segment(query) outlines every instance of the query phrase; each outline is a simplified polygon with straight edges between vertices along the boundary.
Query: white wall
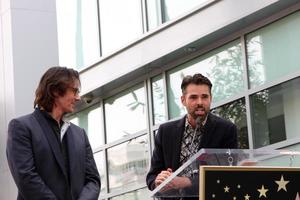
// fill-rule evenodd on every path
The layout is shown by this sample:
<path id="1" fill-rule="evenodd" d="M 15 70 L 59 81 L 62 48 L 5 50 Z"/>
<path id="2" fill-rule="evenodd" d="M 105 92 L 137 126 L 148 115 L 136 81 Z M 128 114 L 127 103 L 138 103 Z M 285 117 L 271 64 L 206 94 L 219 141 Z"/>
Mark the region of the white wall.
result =
<path id="1" fill-rule="evenodd" d="M 55 0 L 0 0 L 0 17 L 1 15 L 0 34 L 0 183 L 1 187 L 0 192 L 0 199 L 16 199 L 16 188 L 8 169 L 5 152 L 7 133 L 7 124 L 12 118 L 26 114 L 33 111 L 33 102 L 35 89 L 42 73 L 50 66 L 58 65 L 58 52 L 55 4 Z"/>

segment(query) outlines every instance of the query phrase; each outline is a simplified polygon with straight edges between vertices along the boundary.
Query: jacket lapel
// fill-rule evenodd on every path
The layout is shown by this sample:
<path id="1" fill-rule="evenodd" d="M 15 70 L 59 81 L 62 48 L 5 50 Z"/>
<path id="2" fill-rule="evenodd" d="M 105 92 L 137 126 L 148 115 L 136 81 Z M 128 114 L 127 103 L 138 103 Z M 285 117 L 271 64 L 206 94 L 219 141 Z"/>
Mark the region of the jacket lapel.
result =
<path id="1" fill-rule="evenodd" d="M 207 119 L 207 121 L 204 127 L 204 132 L 200 143 L 200 147 L 199 151 L 202 148 L 209 148 L 208 144 L 210 144 L 210 140 L 211 140 L 213 136 L 212 132 L 214 131 L 215 127 L 215 122 L 216 124 L 214 116 L 210 113 L 209 112 Z"/>
<path id="2" fill-rule="evenodd" d="M 176 130 L 174 132 L 174 136 L 173 145 L 172 145 L 174 149 L 174 154 L 171 154 L 174 156 L 172 160 L 173 160 L 173 165 L 175 169 L 179 168 L 180 164 L 180 160 L 181 146 L 183 134 L 184 131 L 185 119 L 186 116 L 185 116 L 179 120 L 179 123 L 177 123 Z"/>
<path id="3" fill-rule="evenodd" d="M 74 134 L 72 130 L 71 125 L 66 132 L 64 137 L 66 137 L 67 141 L 68 156 L 69 162 L 69 166 L 70 174 L 74 174 L 74 167 L 77 165 L 74 163 L 79 162 L 79 157 L 80 157 L 77 150 L 77 146 L 74 140 Z M 69 178 L 72 179 L 72 176 Z"/>
<path id="4" fill-rule="evenodd" d="M 53 153 L 56 159 L 58 164 L 66 178 L 67 178 L 67 173 L 64 166 L 64 162 L 62 153 L 61 153 L 59 145 L 57 139 L 54 134 L 51 127 L 50 126 L 43 115 L 40 110 L 36 109 L 33 114 L 36 119 L 40 125 L 41 128 L 47 139 Z"/>

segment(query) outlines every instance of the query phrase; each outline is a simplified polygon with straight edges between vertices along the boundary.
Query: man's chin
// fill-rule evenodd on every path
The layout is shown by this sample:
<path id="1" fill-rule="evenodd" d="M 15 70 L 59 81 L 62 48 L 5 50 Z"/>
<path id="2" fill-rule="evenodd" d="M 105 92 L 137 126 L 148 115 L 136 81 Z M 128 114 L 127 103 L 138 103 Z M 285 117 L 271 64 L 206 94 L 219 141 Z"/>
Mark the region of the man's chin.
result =
<path id="1" fill-rule="evenodd" d="M 206 118 L 207 114 L 206 113 L 204 114 L 199 115 L 195 115 L 192 117 L 196 120 L 199 116 L 201 120 L 204 120 Z"/>
<path id="2" fill-rule="evenodd" d="M 75 109 L 73 108 L 69 108 L 71 109 L 65 110 L 64 114 L 73 113 Z"/>

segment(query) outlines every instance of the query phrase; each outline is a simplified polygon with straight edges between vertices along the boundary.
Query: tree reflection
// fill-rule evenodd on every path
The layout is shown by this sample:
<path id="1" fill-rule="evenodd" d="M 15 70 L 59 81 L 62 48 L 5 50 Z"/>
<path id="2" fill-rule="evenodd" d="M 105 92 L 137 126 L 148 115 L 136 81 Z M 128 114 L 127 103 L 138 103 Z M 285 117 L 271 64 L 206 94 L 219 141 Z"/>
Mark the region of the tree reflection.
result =
<path id="1" fill-rule="evenodd" d="M 142 111 L 144 114 L 145 110 L 145 103 L 139 100 L 138 97 L 134 91 L 132 91 L 131 94 L 133 97 L 133 99 L 134 101 L 128 104 L 127 105 L 128 108 L 132 111 L 133 111 L 139 107 L 140 106 L 142 107 Z"/>
<path id="2" fill-rule="evenodd" d="M 247 40 L 247 54 L 248 68 L 249 68 L 248 72 L 249 76 L 249 80 L 251 88 L 261 85 L 265 82 L 265 73 L 264 69 L 265 69 L 263 62 L 263 58 L 262 45 L 261 38 L 260 36 L 256 36 Z"/>
<path id="3" fill-rule="evenodd" d="M 155 124 L 160 123 L 164 121 L 165 121 L 166 116 L 165 118 L 164 103 L 164 93 L 162 83 L 161 84 L 162 80 L 160 77 L 159 80 L 155 81 L 152 82 L 152 86 L 153 102 L 153 111 L 154 109 L 153 116 L 154 122 Z"/>
<path id="4" fill-rule="evenodd" d="M 253 132 L 254 147 L 260 147 L 265 146 L 270 144 L 269 138 L 268 123 L 266 123 L 267 118 L 268 120 L 267 111 L 267 105 L 269 102 L 269 91 L 267 90 L 263 90 L 251 96 L 251 102 L 252 118 L 252 122 L 254 129 L 253 128 L 254 134 Z M 258 133 L 259 131 L 259 137 L 255 137 Z"/>
<path id="5" fill-rule="evenodd" d="M 218 54 L 212 56 L 210 62 L 213 66 L 211 71 L 208 75 L 210 79 L 214 80 L 214 85 L 212 89 L 212 94 L 214 94 L 214 102 L 226 99 L 234 95 L 239 93 L 245 89 L 244 84 L 244 73 L 242 65 L 242 51 L 241 44 L 238 44 L 229 48 L 224 51 L 222 57 Z M 238 128 L 238 148 L 243 148 L 241 149 L 249 148 L 246 114 L 245 102 L 244 98 L 221 106 L 212 110 L 213 113 L 220 116 L 225 119 L 232 121 Z"/>
<path id="6" fill-rule="evenodd" d="M 239 44 L 229 48 L 222 52 L 211 57 L 209 62 L 212 67 L 210 72 L 206 74 L 213 82 L 212 93 L 214 97 L 214 102 L 218 102 L 218 101 L 226 99 L 234 95 L 239 93 L 244 90 L 244 86 L 242 62 L 242 56 L 241 45 Z"/>
<path id="7" fill-rule="evenodd" d="M 243 98 L 227 104 L 220 106 L 222 107 L 214 108 L 211 112 L 225 119 L 232 121 L 237 126 L 238 130 L 238 148 L 245 149 L 249 148 L 248 135 L 247 127 L 246 112 L 245 102 L 244 98 Z"/>

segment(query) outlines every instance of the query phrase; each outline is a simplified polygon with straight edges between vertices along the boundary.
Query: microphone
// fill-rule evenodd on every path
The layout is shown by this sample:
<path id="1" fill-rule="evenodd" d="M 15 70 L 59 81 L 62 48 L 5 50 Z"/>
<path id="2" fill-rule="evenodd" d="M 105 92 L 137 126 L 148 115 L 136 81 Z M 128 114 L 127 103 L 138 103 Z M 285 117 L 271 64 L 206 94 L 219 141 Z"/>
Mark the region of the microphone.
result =
<path id="1" fill-rule="evenodd" d="M 195 121 L 196 121 L 196 126 L 193 134 L 192 143 L 194 142 L 195 136 L 196 136 L 198 131 L 201 131 L 202 127 L 202 121 L 200 116 L 198 116 Z"/>
<path id="2" fill-rule="evenodd" d="M 196 119 L 196 126 L 195 130 L 201 130 L 202 126 L 203 126 L 201 117 L 199 115 Z"/>

